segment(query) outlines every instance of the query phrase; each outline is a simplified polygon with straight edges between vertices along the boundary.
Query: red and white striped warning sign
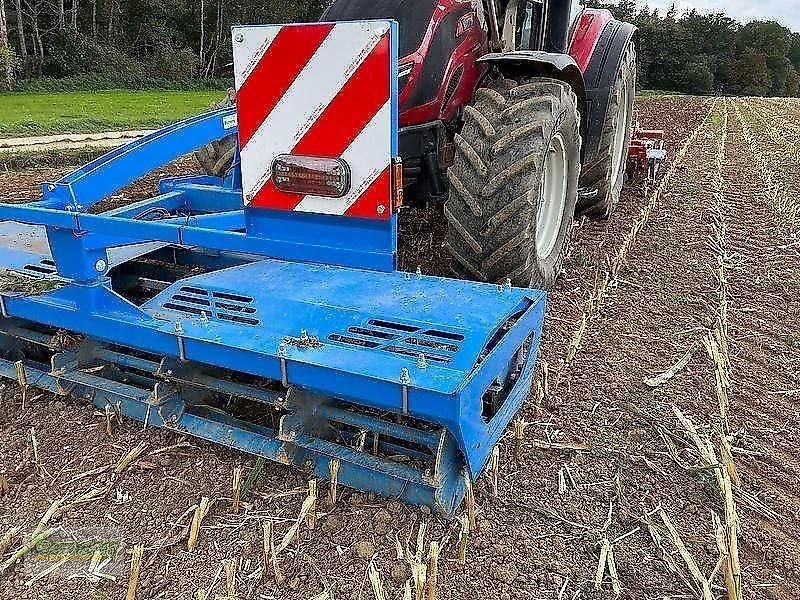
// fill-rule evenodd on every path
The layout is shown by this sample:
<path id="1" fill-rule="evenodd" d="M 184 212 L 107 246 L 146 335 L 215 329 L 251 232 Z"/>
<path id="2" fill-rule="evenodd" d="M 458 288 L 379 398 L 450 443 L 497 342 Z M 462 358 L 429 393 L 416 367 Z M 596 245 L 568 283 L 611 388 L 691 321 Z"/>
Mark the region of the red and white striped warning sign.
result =
<path id="1" fill-rule="evenodd" d="M 244 202 L 252 207 L 376 218 L 389 218 L 391 211 L 391 144 L 392 126 L 390 25 L 385 22 L 372 21 L 235 28 L 234 34 L 234 61 Z M 342 159 L 350 168 L 351 188 L 341 199 L 289 193 L 277 189 L 272 179 L 273 159 L 283 154 Z"/>

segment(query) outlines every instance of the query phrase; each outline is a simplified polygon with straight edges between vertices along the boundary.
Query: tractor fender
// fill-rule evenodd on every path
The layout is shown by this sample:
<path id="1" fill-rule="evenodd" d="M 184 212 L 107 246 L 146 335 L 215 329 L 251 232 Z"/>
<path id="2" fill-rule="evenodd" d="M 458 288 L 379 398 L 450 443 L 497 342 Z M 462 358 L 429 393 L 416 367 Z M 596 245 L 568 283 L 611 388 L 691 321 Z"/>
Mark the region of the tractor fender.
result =
<path id="1" fill-rule="evenodd" d="M 583 75 L 575 60 L 569 54 L 553 53 L 541 51 L 518 50 L 507 52 L 486 54 L 476 62 L 489 64 L 506 77 L 513 79 L 521 77 L 548 77 L 566 82 L 572 88 L 578 99 L 578 108 L 581 119 L 581 133 L 584 140 L 588 131 L 587 92 Z"/>
<path id="2" fill-rule="evenodd" d="M 586 65 L 583 71 L 583 77 L 586 87 L 587 132 L 584 137 L 585 155 L 585 163 L 595 159 L 599 151 L 599 146 L 612 88 L 616 80 L 626 50 L 631 41 L 636 41 L 637 29 L 634 25 L 611 19 L 606 22 L 594 43 Z M 586 44 L 589 40 L 579 40 L 575 38 L 570 52 L 574 55 L 577 51 L 576 44 Z M 592 17 L 591 15 L 581 15 L 581 18 Z"/>

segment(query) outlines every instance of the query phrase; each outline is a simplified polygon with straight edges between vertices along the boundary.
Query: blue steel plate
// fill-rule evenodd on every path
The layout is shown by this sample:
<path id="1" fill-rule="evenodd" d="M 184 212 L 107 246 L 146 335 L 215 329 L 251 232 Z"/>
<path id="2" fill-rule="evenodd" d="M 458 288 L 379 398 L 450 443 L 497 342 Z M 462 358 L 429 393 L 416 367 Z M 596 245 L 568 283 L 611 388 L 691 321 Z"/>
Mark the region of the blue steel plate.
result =
<path id="1" fill-rule="evenodd" d="M 167 321 L 164 331 L 174 331 L 174 323 L 180 321 L 187 339 L 218 341 L 230 346 L 276 356 L 281 345 L 287 359 L 396 382 L 403 368 L 410 368 L 415 374 L 413 386 L 451 394 L 475 366 L 493 334 L 513 315 L 544 298 L 543 292 L 397 272 L 389 273 L 271 260 L 266 260 L 184 279 L 172 285 L 142 307 L 155 318 Z M 385 340 L 352 332 L 352 327 L 398 338 Z M 425 355 L 428 366 L 424 371 L 416 368 L 420 353 Z M 304 332 L 321 343 L 303 344 L 300 340 Z M 345 337 L 368 342 L 364 347 L 341 339 Z M 436 348 L 407 342 L 411 338 L 423 344 L 436 343 Z"/>

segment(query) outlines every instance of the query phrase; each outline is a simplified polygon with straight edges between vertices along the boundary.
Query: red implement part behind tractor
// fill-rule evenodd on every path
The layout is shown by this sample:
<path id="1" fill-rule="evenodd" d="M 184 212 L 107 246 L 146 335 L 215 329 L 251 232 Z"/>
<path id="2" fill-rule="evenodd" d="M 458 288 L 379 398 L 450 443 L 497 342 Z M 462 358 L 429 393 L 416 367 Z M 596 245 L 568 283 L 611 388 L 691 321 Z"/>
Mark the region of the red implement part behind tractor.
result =
<path id="1" fill-rule="evenodd" d="M 448 225 L 446 244 L 455 274 L 464 278 L 550 289 L 561 270 L 576 213 L 602 219 L 610 217 L 620 197 L 631 140 L 636 79 L 636 28 L 614 19 L 608 10 L 583 9 L 572 21 L 570 0 L 332 0 L 321 21 L 334 22 L 369 19 L 395 19 L 399 24 L 399 94 L 400 146 L 407 202 L 440 205 Z M 208 146 L 198 157 L 210 173 L 220 175 L 229 169 L 237 141 L 228 139 Z"/>
<path id="2" fill-rule="evenodd" d="M 631 179 L 644 179 L 648 186 L 654 181 L 666 157 L 665 134 L 664 130 L 645 130 L 637 123 L 634 129 L 633 135 L 628 154 L 627 176 Z"/>

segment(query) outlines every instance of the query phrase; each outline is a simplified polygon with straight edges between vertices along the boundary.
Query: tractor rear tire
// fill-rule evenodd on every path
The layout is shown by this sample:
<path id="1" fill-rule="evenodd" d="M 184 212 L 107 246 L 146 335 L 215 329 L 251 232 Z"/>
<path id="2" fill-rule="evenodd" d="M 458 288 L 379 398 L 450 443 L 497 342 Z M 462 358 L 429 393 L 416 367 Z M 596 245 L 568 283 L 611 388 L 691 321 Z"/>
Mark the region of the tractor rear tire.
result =
<path id="1" fill-rule="evenodd" d="M 551 289 L 560 273 L 570 242 L 577 198 L 581 147 L 580 122 L 577 97 L 567 83 L 550 78 L 533 78 L 519 83 L 503 79 L 489 81 L 476 91 L 473 103 L 465 109 L 463 130 L 456 137 L 456 159 L 448 173 L 450 188 L 444 211 L 448 226 L 446 246 L 452 258 L 453 271 L 457 276 L 478 281 L 503 283 L 510 279 L 515 286 Z"/>
<path id="2" fill-rule="evenodd" d="M 206 174 L 217 177 L 224 178 L 230 169 L 233 163 L 237 142 L 237 135 L 231 135 L 210 143 L 195 152 L 195 156 Z M 234 102 L 230 92 L 226 98 L 213 106 L 212 108 L 223 108 L 233 106 Z"/>
<path id="3" fill-rule="evenodd" d="M 636 90 L 637 57 L 635 45 L 631 42 L 626 50 L 614 84 L 611 90 L 607 111 L 603 125 L 597 158 L 585 167 L 581 182 L 581 188 L 597 190 L 597 194 L 582 200 L 578 207 L 579 213 L 600 220 L 608 219 L 618 205 L 625 180 L 628 150 L 630 146 L 633 128 L 634 105 Z"/>

